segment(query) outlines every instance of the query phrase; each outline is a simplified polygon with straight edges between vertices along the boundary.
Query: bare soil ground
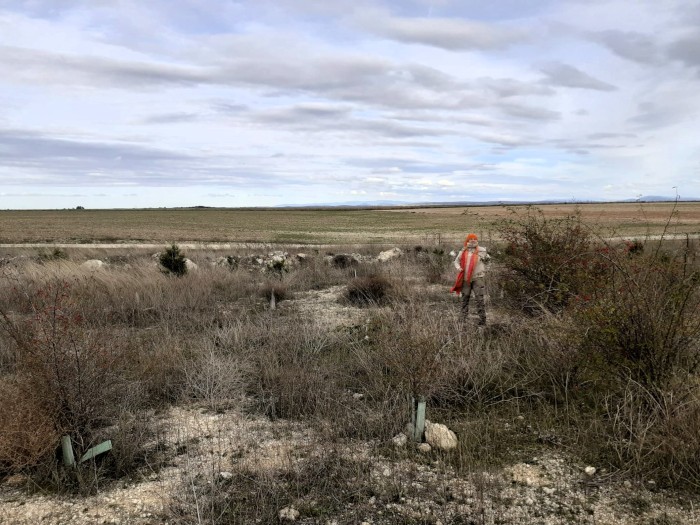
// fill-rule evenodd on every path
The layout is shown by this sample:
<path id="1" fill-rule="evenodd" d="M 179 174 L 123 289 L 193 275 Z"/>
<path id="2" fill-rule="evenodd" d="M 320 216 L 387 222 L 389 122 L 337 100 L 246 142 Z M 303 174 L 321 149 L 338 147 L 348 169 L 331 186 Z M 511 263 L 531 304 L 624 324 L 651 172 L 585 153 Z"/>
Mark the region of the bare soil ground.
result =
<path id="1" fill-rule="evenodd" d="M 101 243 L 147 243 L 160 244 L 173 242 L 210 243 L 234 243 L 369 244 L 396 243 L 430 244 L 460 240 L 466 231 L 476 231 L 485 239 L 494 235 L 495 223 L 511 216 L 514 211 L 522 213 L 528 208 L 524 206 L 472 206 L 378 209 L 270 209 L 250 210 L 226 209 L 105 210 L 0 211 L 0 243 L 86 244 Z M 548 217 L 563 217 L 578 211 L 586 221 L 597 224 L 617 235 L 633 235 L 658 234 L 667 229 L 669 234 L 700 233 L 700 202 L 676 203 L 634 203 L 545 205 L 537 207 Z"/>

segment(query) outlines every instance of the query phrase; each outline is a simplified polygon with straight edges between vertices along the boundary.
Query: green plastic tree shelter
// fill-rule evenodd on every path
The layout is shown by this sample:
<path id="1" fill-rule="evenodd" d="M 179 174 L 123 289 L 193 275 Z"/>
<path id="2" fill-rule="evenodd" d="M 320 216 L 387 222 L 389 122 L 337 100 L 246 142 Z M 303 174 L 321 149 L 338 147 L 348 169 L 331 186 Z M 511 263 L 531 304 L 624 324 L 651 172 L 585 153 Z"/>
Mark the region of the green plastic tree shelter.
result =
<path id="1" fill-rule="evenodd" d="M 68 435 L 64 435 L 61 440 L 61 445 L 64 465 L 68 467 L 75 466 L 76 463 L 70 438 Z M 112 449 L 112 444 L 111 440 L 107 440 L 91 448 L 80 458 L 79 463 L 82 463 Z"/>

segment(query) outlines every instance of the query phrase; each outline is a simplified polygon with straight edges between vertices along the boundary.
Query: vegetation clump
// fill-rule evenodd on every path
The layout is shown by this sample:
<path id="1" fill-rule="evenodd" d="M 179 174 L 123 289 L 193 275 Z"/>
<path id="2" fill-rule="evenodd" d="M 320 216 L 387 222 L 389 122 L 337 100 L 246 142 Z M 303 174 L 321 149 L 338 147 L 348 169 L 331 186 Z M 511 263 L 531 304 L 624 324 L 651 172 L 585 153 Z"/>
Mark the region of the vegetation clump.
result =
<path id="1" fill-rule="evenodd" d="M 378 274 L 363 276 L 352 279 L 348 284 L 344 297 L 347 301 L 356 306 L 363 306 L 383 304 L 388 301 L 390 292 L 392 289 L 392 283 L 385 277 Z"/>
<path id="2" fill-rule="evenodd" d="M 186 274 L 188 269 L 187 270 L 186 258 L 179 248 L 176 244 L 172 244 L 171 246 L 166 248 L 159 256 L 159 262 L 165 270 L 177 276 L 182 276 Z"/>

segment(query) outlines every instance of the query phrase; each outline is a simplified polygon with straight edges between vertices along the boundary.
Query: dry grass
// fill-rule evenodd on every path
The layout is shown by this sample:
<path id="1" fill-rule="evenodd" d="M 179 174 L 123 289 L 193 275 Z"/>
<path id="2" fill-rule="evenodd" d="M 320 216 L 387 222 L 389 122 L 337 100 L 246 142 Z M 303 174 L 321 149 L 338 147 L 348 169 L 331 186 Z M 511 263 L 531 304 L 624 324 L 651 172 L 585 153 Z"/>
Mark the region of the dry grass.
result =
<path id="1" fill-rule="evenodd" d="M 210 266 L 216 255 L 203 250 L 188 253 L 201 267 L 179 279 L 162 274 L 150 253 L 128 254 L 105 270 L 91 271 L 81 267 L 76 253 L 68 261 L 27 261 L 4 267 L 0 287 L 0 303 L 6 315 L 0 358 L 0 387 L 5 399 L 19 400 L 0 407 L 0 469 L 50 477 L 59 470 L 51 444 L 64 431 L 82 435 L 81 450 L 112 432 L 135 447 L 121 449 L 118 476 L 138 470 L 148 429 L 146 411 L 173 404 L 194 403 L 216 412 L 239 410 L 302 422 L 314 428 L 327 445 L 372 443 L 379 451 L 408 421 L 410 397 L 425 396 L 430 413 L 460 432 L 460 449 L 443 457 L 459 473 L 521 459 L 535 447 L 568 451 L 631 475 L 651 475 L 669 485 L 698 486 L 700 474 L 697 470 L 700 403 L 697 374 L 684 358 L 673 362 L 675 382 L 665 374 L 663 388 L 652 389 L 649 384 L 622 381 L 614 361 L 591 362 L 591 346 L 600 346 L 598 339 L 582 339 L 581 332 L 595 327 L 597 317 L 566 309 L 534 319 L 516 314 L 499 294 L 498 271 L 490 274 L 489 326 L 482 330 L 459 319 L 459 303 L 448 296 L 450 257 L 429 247 L 382 266 L 367 262 L 351 268 L 337 268 L 324 262 L 324 253 L 312 253 L 304 263 L 272 281 L 262 271 L 241 267 L 234 270 Z M 248 516 L 240 495 L 270 516 L 288 501 L 310 501 L 307 511 L 330 515 L 339 507 L 323 498 L 336 491 L 345 505 L 345 485 L 339 481 L 347 472 L 364 473 L 362 462 L 348 463 L 340 456 L 330 456 L 326 470 L 338 478 L 324 478 L 312 463 L 269 478 L 259 478 L 244 469 L 209 496 L 206 487 L 198 486 L 199 508 L 235 522 Z M 393 285 L 391 302 L 333 303 L 337 313 L 354 322 L 322 323 L 301 313 L 297 296 L 321 288 L 354 283 L 381 274 Z M 37 293 L 66 282 L 66 302 L 74 315 L 59 339 L 37 340 L 30 327 L 37 312 Z M 46 441 L 27 441 L 26 451 L 16 445 L 24 439 L 13 421 L 35 428 L 46 425 Z M 264 291 L 272 283 L 295 293 L 272 311 Z M 377 253 L 379 247 L 347 246 L 335 253 Z M 183 496 L 182 519 L 190 519 L 193 506 L 189 496 Z M 78 395 L 71 385 L 80 377 L 89 389 Z M 60 407 L 45 401 L 64 393 L 67 402 Z M 673 476 L 661 476 L 663 462 L 674 465 Z M 64 413 L 71 402 L 87 410 Z M 315 504 L 299 491 L 318 495 Z M 366 488 L 359 480 L 355 488 L 360 494 Z M 41 326 L 56 327 L 46 318 Z M 31 395 L 20 395 L 19 384 Z M 53 464 L 53 471 L 36 467 Z M 224 493 L 227 504 L 215 499 Z M 693 321 L 698 312 L 687 312 Z"/>

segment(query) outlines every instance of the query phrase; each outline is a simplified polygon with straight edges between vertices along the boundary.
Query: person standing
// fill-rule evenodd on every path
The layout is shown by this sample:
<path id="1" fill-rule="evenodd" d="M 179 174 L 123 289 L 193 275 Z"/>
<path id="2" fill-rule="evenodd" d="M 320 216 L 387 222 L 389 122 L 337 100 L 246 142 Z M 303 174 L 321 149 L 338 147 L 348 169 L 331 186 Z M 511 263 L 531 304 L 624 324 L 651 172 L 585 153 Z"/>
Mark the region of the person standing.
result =
<path id="1" fill-rule="evenodd" d="M 486 250 L 478 245 L 478 238 L 476 234 L 470 232 L 465 239 L 464 246 L 455 259 L 454 265 L 459 271 L 455 284 L 450 291 L 462 296 L 462 318 L 466 319 L 468 315 L 469 304 L 472 293 L 475 297 L 479 318 L 478 324 L 482 326 L 486 324 L 486 315 L 484 298 L 485 288 L 484 280 L 486 269 L 485 264 L 491 259 Z"/>

